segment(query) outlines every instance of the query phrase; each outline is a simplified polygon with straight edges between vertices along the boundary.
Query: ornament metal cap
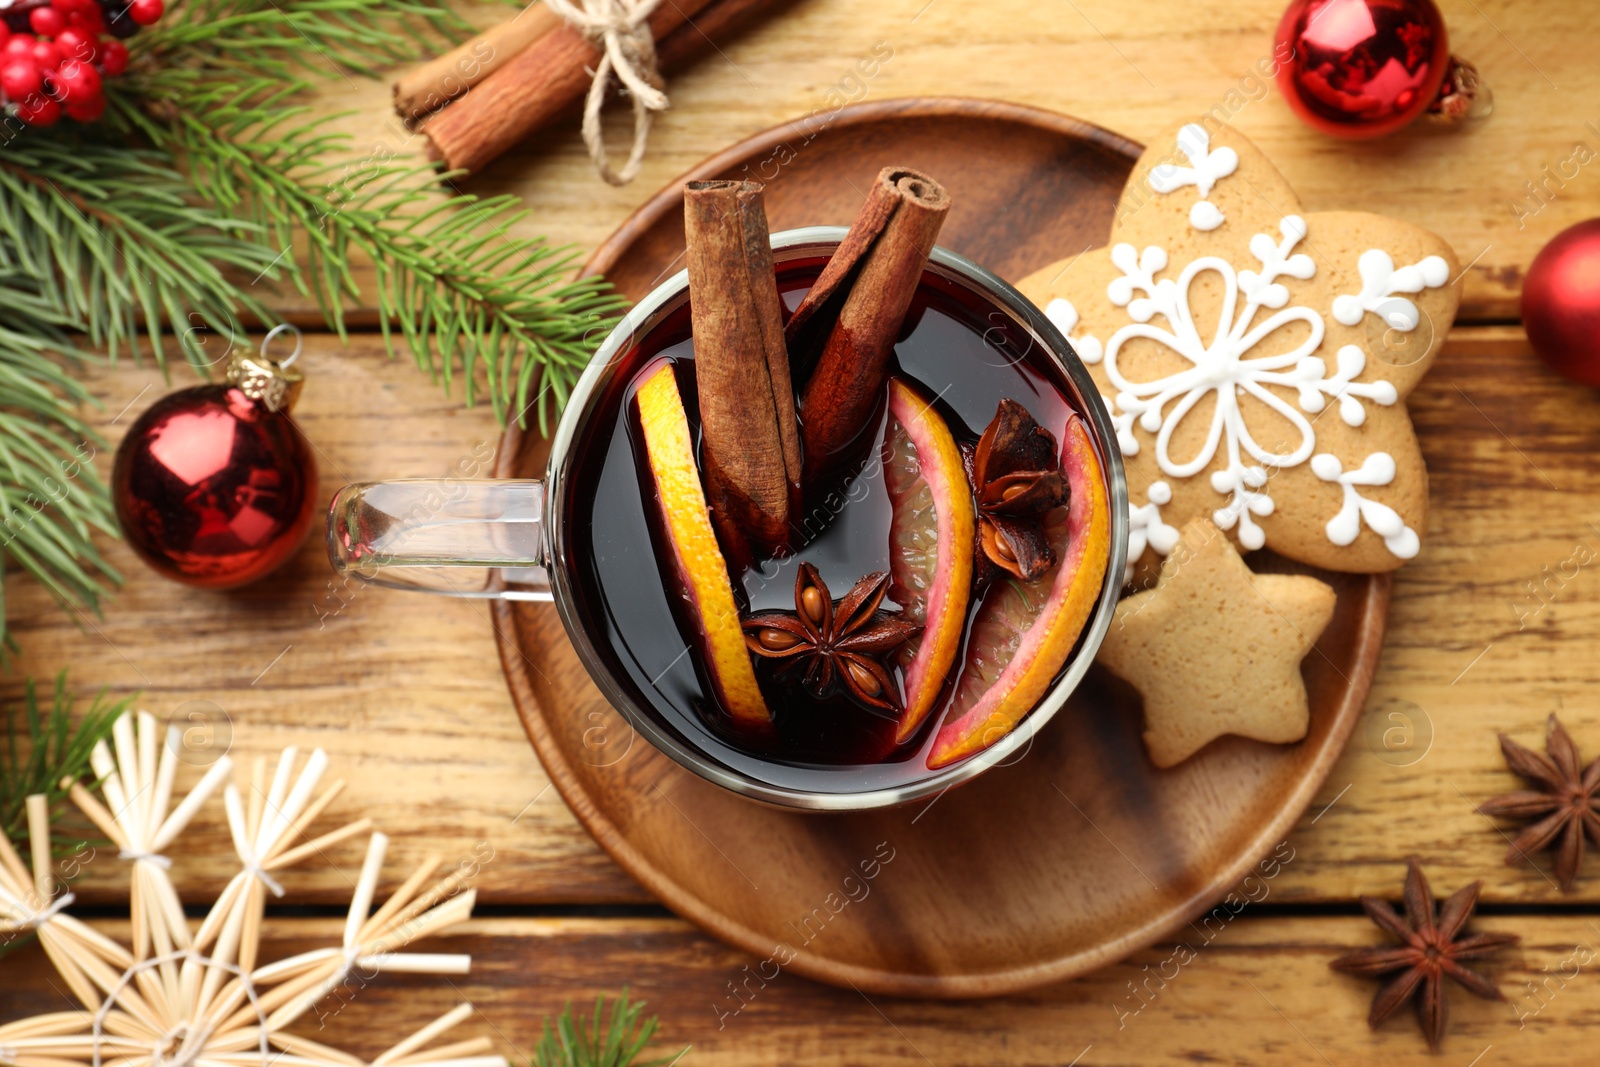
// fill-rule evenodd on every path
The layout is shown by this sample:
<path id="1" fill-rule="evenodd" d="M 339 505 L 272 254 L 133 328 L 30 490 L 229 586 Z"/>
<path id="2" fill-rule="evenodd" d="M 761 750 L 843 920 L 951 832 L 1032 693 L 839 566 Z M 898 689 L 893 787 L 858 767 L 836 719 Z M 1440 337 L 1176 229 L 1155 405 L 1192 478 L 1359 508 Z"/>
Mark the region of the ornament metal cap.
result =
<path id="1" fill-rule="evenodd" d="M 284 323 L 271 329 L 263 340 L 259 354 L 234 353 L 226 370 L 226 380 L 250 399 L 262 402 L 270 411 L 288 413 L 297 400 L 304 382 L 303 374 L 290 369 L 301 353 L 303 342 L 301 331 L 292 324 Z M 293 352 L 281 360 L 273 357 L 269 350 L 275 338 L 291 332 L 295 342 Z"/>
<path id="2" fill-rule="evenodd" d="M 1438 95 L 1424 114 L 1425 119 L 1437 125 L 1454 126 L 1467 120 L 1487 118 L 1493 111 L 1494 99 L 1492 90 L 1473 63 L 1452 54 L 1450 58 L 1450 67 Z"/>

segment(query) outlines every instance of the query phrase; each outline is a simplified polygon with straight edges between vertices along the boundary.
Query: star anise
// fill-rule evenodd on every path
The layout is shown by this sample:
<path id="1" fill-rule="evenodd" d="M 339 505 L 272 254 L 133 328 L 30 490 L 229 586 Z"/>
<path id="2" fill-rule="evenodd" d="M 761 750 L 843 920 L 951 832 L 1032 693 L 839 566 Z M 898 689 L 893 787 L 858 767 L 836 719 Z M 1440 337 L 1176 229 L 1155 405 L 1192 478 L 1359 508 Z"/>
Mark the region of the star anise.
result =
<path id="1" fill-rule="evenodd" d="M 978 519 L 978 556 L 980 584 L 995 576 L 995 567 L 1025 581 L 1044 574 L 1055 562 L 1055 554 L 1045 534 L 1041 519 L 1045 513 L 1068 502 L 1069 486 L 1061 470 L 1056 439 L 1017 402 L 1003 398 L 995 416 L 982 435 L 975 449 L 964 450 L 967 472 L 973 487 Z"/>
<path id="2" fill-rule="evenodd" d="M 1447 1002 L 1443 979 L 1447 974 L 1472 994 L 1489 1000 L 1505 999 L 1495 983 L 1458 962 L 1480 957 L 1520 941 L 1516 934 L 1482 933 L 1466 937 L 1458 937 L 1476 905 L 1481 881 L 1458 890 L 1436 911 L 1433 895 L 1417 860 L 1413 857 L 1409 862 L 1404 894 L 1406 916 L 1403 920 L 1385 900 L 1363 896 L 1359 901 L 1371 921 L 1401 940 L 1399 947 L 1375 947 L 1352 951 L 1330 962 L 1334 970 L 1375 977 L 1397 972 L 1375 995 L 1368 1017 L 1369 1026 L 1375 1029 L 1406 1002 L 1414 998 L 1420 1025 L 1432 1051 L 1437 1052 L 1446 1026 Z"/>
<path id="3" fill-rule="evenodd" d="M 1507 866 L 1530 859 L 1530 854 L 1547 847 L 1556 851 L 1555 872 L 1562 891 L 1571 892 L 1583 857 L 1586 838 L 1600 848 L 1600 758 L 1583 768 L 1577 746 L 1552 713 L 1547 722 L 1546 757 L 1524 747 L 1503 734 L 1498 736 L 1509 769 L 1536 786 L 1538 791 L 1518 791 L 1493 798 L 1476 809 L 1485 815 L 1520 820 L 1535 820 L 1514 838 L 1506 855 Z"/>
<path id="4" fill-rule="evenodd" d="M 746 618 L 742 623 L 748 648 L 759 657 L 784 661 L 779 670 L 789 673 L 803 668 L 803 686 L 819 699 L 831 694 L 838 685 L 866 706 L 898 712 L 902 709 L 898 687 L 881 658 L 915 636 L 923 627 L 878 609 L 890 585 L 887 572 L 871 573 L 858 580 L 843 598 L 834 602 L 815 565 L 802 562 L 795 584 L 795 612 L 767 612 Z"/>

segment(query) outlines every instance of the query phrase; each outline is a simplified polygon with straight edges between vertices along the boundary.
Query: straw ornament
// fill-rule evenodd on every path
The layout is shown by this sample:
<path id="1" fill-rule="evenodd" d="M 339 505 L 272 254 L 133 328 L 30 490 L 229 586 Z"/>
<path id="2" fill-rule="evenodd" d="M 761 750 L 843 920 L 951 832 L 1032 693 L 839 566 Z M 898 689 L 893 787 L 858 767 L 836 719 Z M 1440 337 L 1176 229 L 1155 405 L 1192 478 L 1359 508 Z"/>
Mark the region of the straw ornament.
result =
<path id="1" fill-rule="evenodd" d="M 345 787 L 339 780 L 318 791 L 329 761 L 319 749 L 301 763 L 295 748 L 283 751 L 269 777 L 267 760 L 256 760 L 244 789 L 229 780 L 232 763 L 220 759 L 174 807 L 172 802 L 179 741 L 175 730 L 162 732 L 153 716 L 143 713 L 118 720 L 109 745 L 98 745 L 91 762 L 101 796 L 74 782 L 69 795 L 130 864 L 131 946 L 124 947 L 70 916 L 71 893 L 58 892 L 53 872 L 46 798 L 27 799 L 30 867 L 0 832 L 0 939 L 33 933 L 83 1010 L 52 1013 L 0 1026 L 0 1067 L 509 1067 L 485 1038 L 439 1043 L 444 1035 L 471 1015 L 471 1005 L 461 1004 L 369 1062 L 287 1030 L 313 1012 L 312 1024 L 328 1021 L 320 1008 L 384 972 L 459 975 L 470 971 L 470 956 L 405 951 L 411 944 L 467 920 L 476 900 L 463 867 L 440 879 L 441 859 L 430 856 L 380 907 L 373 907 L 389 840 L 363 819 L 314 836 L 308 830 Z M 258 960 L 266 898 L 285 895 L 277 876 L 351 837 L 371 834 L 340 944 L 263 965 Z M 240 869 L 195 931 L 191 929 L 170 878 L 168 852 L 204 803 L 220 789 Z"/>

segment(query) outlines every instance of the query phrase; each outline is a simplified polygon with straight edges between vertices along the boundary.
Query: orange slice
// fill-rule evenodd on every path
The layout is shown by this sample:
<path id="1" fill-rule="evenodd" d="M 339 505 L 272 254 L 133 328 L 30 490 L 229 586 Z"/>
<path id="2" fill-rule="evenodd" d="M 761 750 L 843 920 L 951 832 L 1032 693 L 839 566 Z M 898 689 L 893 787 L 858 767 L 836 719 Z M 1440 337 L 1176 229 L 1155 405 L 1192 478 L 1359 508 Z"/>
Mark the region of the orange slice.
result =
<path id="1" fill-rule="evenodd" d="M 884 448 L 885 480 L 892 506 L 890 568 L 892 598 L 901 605 L 905 617 L 924 626 L 924 632 L 907 646 L 908 658 L 902 660 L 906 707 L 896 728 L 896 744 L 908 740 L 938 701 L 944 682 L 960 650 L 972 582 L 975 528 L 974 508 L 960 453 L 945 421 L 915 389 L 898 378 L 889 383 L 889 419 Z"/>
<path id="2" fill-rule="evenodd" d="M 716 540 L 695 459 L 689 426 L 671 362 L 663 362 L 639 388 L 637 399 L 647 451 L 667 534 L 690 611 L 706 643 L 704 660 L 723 707 L 738 721 L 755 724 L 770 724 L 771 715 L 760 692 L 745 642 L 725 560 Z"/>
<path id="3" fill-rule="evenodd" d="M 1104 475 L 1081 417 L 1068 419 L 1061 459 L 1071 490 L 1070 504 L 1046 517 L 1046 535 L 1061 561 L 1056 568 L 1031 582 L 1001 581 L 992 586 L 974 622 L 963 667 L 950 710 L 936 737 L 926 764 L 931 768 L 944 767 L 985 749 L 1010 733 L 1043 696 L 1073 648 L 1096 603 L 1104 581 L 1110 553 L 1109 505 Z"/>

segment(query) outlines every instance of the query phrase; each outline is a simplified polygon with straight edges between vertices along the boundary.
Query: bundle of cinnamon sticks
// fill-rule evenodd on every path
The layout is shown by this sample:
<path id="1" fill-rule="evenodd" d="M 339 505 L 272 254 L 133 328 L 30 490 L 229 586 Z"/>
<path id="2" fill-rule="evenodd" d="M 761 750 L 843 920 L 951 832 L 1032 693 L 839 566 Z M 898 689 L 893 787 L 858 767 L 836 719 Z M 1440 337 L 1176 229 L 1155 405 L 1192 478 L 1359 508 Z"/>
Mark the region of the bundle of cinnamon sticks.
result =
<path id="1" fill-rule="evenodd" d="M 787 324 L 783 323 L 759 182 L 691 182 L 685 189 L 687 261 L 708 504 L 724 546 L 738 556 L 757 549 L 774 556 L 786 553 L 802 496 L 815 492 L 856 455 L 882 404 L 895 343 L 951 200 L 939 182 L 910 168 L 882 169 L 850 231 Z M 806 370 L 796 418 L 792 367 Z"/>
<path id="2" fill-rule="evenodd" d="M 514 18 L 475 37 L 454 50 L 405 74 L 392 85 L 397 115 L 425 136 L 430 157 L 450 170 L 478 171 L 533 133 L 574 112 L 592 84 L 602 53 L 598 44 L 536 0 Z M 776 7 L 785 0 L 674 0 L 658 5 L 648 17 L 658 69 L 669 72 L 726 37 L 749 18 Z"/>

